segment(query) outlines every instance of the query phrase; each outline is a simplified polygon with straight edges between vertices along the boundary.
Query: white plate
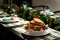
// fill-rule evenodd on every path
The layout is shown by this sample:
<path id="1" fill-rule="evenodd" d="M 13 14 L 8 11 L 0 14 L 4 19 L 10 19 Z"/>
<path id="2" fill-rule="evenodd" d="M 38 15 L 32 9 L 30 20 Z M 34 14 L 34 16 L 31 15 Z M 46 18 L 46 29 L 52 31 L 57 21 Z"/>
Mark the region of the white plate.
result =
<path id="1" fill-rule="evenodd" d="M 18 32 L 22 33 L 26 35 L 33 36 L 42 36 L 50 33 L 49 27 L 47 30 L 42 30 L 37 32 L 27 31 L 25 28 L 25 26 L 21 27 L 20 27 L 13 29 L 16 30 Z"/>
<path id="2" fill-rule="evenodd" d="M 6 23 L 17 22 L 19 21 L 13 20 L 9 21 L 2 21 L 0 22 Z"/>
<path id="3" fill-rule="evenodd" d="M 4 23 L 9 22 L 15 22 L 19 21 L 19 19 L 14 17 L 5 17 L 8 18 L 14 18 L 14 20 L 8 21 L 3 21 L 4 18 L 0 18 L 1 21 L 0 22 L 6 22 Z"/>

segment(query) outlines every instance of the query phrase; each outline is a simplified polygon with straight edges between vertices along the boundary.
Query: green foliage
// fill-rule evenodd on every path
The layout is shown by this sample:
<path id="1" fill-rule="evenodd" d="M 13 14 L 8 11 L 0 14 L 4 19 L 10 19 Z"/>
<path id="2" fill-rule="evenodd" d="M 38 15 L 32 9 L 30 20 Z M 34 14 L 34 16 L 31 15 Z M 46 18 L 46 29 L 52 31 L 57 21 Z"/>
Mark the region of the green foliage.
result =
<path id="1" fill-rule="evenodd" d="M 9 14 L 13 13 L 13 10 L 11 10 L 15 7 L 13 5 L 9 5 L 6 9 L 6 12 Z"/>
<path id="2" fill-rule="evenodd" d="M 45 15 L 41 14 L 39 15 L 39 19 L 40 19 L 46 23 L 47 25 L 48 23 L 48 21 Z"/>

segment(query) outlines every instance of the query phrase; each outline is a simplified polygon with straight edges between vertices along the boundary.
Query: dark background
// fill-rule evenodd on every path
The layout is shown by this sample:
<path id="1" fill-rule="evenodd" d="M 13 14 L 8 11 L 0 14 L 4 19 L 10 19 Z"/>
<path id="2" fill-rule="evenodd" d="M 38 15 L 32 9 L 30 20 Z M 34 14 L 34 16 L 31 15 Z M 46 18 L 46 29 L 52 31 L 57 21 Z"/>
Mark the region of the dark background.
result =
<path id="1" fill-rule="evenodd" d="M 27 5 L 30 6 L 32 5 L 32 0 L 17 0 L 13 0 L 13 3 L 18 5 L 18 6 L 24 2 L 25 1 L 29 4 Z M 3 0 L 5 4 L 6 3 L 7 3 L 7 5 L 9 0 Z"/>
<path id="2" fill-rule="evenodd" d="M 8 30 L 3 26 L 0 24 L 0 40 L 24 40 L 12 32 Z"/>

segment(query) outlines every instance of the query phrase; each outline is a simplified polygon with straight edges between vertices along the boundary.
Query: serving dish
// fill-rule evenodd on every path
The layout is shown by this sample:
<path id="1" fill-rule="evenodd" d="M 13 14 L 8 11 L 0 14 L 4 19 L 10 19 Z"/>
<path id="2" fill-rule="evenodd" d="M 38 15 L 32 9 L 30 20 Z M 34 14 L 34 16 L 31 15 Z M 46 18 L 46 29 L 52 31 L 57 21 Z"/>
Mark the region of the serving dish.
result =
<path id="1" fill-rule="evenodd" d="M 16 31 L 22 33 L 26 35 L 33 36 L 41 36 L 49 34 L 50 32 L 49 27 L 47 30 L 35 31 L 27 30 L 25 29 L 25 25 L 22 27 L 13 28 L 16 30 Z"/>
<path id="2" fill-rule="evenodd" d="M 14 17 L 2 17 L 4 18 L 0 18 L 0 22 L 4 23 L 8 23 L 17 22 L 19 21 L 19 19 Z"/>

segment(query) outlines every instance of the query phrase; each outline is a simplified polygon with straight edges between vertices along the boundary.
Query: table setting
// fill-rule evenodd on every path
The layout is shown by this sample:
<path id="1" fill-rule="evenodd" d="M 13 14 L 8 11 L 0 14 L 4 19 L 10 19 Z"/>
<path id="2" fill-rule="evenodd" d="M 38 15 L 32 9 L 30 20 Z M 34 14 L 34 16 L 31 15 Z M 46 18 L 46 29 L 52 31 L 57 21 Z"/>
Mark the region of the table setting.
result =
<path id="1" fill-rule="evenodd" d="M 5 17 L 0 18 L 1 25 L 2 25 L 10 31 L 11 31 L 18 36 L 25 40 L 53 40 L 57 38 L 60 38 L 59 34 L 60 36 L 60 32 L 51 28 L 50 29 L 50 25 L 51 19 L 56 19 L 54 18 L 60 17 L 60 16 L 54 15 L 54 13 L 49 10 L 45 10 L 45 11 L 41 13 L 39 10 L 39 12 L 37 11 L 32 11 L 32 8 L 28 9 L 27 7 L 27 10 L 25 6 L 25 8 L 23 7 L 19 9 L 22 10 L 16 13 L 18 14 L 15 13 L 15 9 L 13 13 L 11 12 L 10 11 L 12 10 L 9 11 L 8 14 L 12 16 L 8 17 L 4 16 Z M 10 12 L 11 13 L 13 14 L 9 14 L 9 12 Z M 25 11 L 25 9 L 26 9 L 26 10 Z M 45 13 L 44 14 L 44 12 L 45 12 Z M 19 16 L 16 16 L 17 15 Z M 52 15 L 53 15 L 53 16 L 52 17 Z"/>
<path id="2" fill-rule="evenodd" d="M 60 38 L 59 34 L 60 35 L 60 32 L 53 29 L 52 28 L 49 28 L 47 30 L 43 32 L 43 31 L 40 31 L 40 34 L 38 34 L 39 33 L 39 31 L 35 31 L 35 32 L 34 31 L 31 31 L 30 34 L 29 31 L 26 30 L 24 26 L 25 25 L 29 22 L 25 20 L 25 21 L 23 20 L 19 22 L 21 22 L 25 24 L 21 26 L 16 26 L 16 27 L 11 26 L 10 29 L 9 29 L 9 26 L 5 24 L 1 23 L 1 24 L 9 30 L 11 31 L 17 35 L 25 40 L 26 39 L 26 40 L 53 40 L 57 38 Z M 10 25 L 15 23 L 10 23 Z M 17 23 L 15 25 L 19 23 Z M 32 34 L 34 34 L 33 36 Z M 19 24 L 20 25 L 20 24 Z M 8 27 L 7 26 L 8 26 Z M 33 33 L 32 33 L 33 32 Z M 32 34 L 31 34 L 32 33 Z M 38 35 L 37 34 L 38 34 Z"/>

